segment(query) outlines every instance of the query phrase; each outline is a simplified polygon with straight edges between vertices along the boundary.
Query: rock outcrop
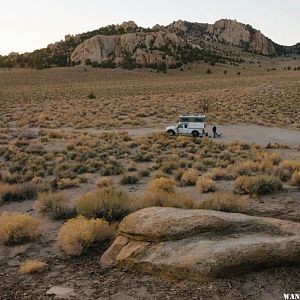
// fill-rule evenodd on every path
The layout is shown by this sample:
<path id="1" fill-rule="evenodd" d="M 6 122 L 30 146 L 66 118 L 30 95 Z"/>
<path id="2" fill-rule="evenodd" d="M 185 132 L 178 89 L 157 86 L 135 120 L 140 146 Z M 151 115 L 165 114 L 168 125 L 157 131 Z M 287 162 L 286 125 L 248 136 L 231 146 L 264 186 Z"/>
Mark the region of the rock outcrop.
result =
<path id="1" fill-rule="evenodd" d="M 258 54 L 269 55 L 275 55 L 276 51 L 272 41 L 266 38 L 261 32 L 254 29 L 251 26 L 240 23 L 234 20 L 221 19 L 213 24 L 208 26 L 208 32 L 212 35 L 219 41 L 223 41 L 227 42 L 237 46 L 241 46 L 248 45 L 250 50 Z"/>
<path id="2" fill-rule="evenodd" d="M 176 50 L 178 47 L 205 48 L 206 41 L 210 40 L 214 42 L 226 44 L 231 44 L 259 54 L 272 55 L 277 54 L 273 42 L 265 37 L 261 32 L 254 29 L 249 25 L 245 25 L 236 21 L 223 19 L 212 24 L 191 23 L 181 20 L 177 21 L 167 26 L 156 25 L 151 32 L 144 30 L 137 26 L 133 21 L 125 22 L 120 25 L 111 25 L 109 28 L 123 34 L 111 35 L 97 35 L 85 40 L 84 42 L 78 45 L 71 55 L 71 61 L 83 63 L 87 60 L 94 62 L 101 63 L 108 60 L 112 60 L 117 63 L 121 63 L 129 54 L 131 59 L 135 59 L 137 64 L 145 65 L 150 64 L 158 64 L 163 62 L 167 64 L 174 64 L 181 59 Z M 68 41 L 72 38 L 76 40 L 74 36 L 66 36 L 64 40 Z"/>
<path id="3" fill-rule="evenodd" d="M 296 223 L 269 218 L 255 217 L 239 214 L 200 210 L 185 210 L 173 208 L 153 208 L 140 210 L 126 217 L 119 226 L 119 234 L 113 244 L 101 257 L 101 263 L 103 267 L 117 266 L 134 270 L 173 277 L 173 278 L 203 281 L 250 271 L 255 269 L 288 264 L 300 264 L 300 224 Z"/>
<path id="4" fill-rule="evenodd" d="M 184 40 L 174 33 L 162 31 L 147 33 L 139 32 L 108 36 L 104 35 L 97 35 L 87 40 L 78 46 L 71 55 L 71 60 L 75 62 L 79 62 L 83 63 L 87 60 L 100 63 L 111 59 L 117 63 L 122 63 L 128 54 L 135 60 L 137 64 L 145 65 L 150 64 L 157 64 L 164 62 L 169 65 L 176 62 L 175 58 L 171 55 L 166 55 L 165 52 L 166 47 L 173 54 L 177 48 L 184 45 Z"/>

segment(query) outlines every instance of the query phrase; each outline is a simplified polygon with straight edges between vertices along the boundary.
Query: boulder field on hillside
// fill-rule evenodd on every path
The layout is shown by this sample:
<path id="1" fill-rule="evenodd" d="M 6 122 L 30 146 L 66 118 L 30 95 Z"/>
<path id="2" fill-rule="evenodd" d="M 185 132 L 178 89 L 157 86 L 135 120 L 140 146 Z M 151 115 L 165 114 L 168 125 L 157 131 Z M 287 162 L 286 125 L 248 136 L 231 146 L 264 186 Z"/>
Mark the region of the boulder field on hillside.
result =
<path id="1" fill-rule="evenodd" d="M 109 249 L 102 255 L 100 262 L 103 267 L 118 267 L 180 279 L 190 279 L 198 281 L 205 281 L 274 266 L 300 264 L 300 224 L 271 218 L 253 217 L 241 214 L 204 210 L 186 210 L 174 208 L 163 208 L 153 207 L 140 210 L 129 215 L 120 223 L 118 236 Z"/>

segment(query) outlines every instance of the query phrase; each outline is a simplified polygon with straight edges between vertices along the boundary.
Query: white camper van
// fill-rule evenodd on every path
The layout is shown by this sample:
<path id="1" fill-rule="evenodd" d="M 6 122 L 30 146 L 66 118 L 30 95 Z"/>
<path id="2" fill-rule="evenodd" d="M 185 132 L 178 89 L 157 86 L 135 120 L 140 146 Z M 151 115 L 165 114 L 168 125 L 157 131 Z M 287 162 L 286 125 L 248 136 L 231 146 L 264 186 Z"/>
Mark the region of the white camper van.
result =
<path id="1" fill-rule="evenodd" d="M 201 136 L 207 136 L 209 135 L 205 132 L 205 128 L 206 116 L 204 115 L 190 115 L 186 116 L 179 116 L 179 122 L 177 125 L 173 126 L 168 126 L 165 131 L 171 136 L 178 135 L 191 135 L 195 137 Z"/>

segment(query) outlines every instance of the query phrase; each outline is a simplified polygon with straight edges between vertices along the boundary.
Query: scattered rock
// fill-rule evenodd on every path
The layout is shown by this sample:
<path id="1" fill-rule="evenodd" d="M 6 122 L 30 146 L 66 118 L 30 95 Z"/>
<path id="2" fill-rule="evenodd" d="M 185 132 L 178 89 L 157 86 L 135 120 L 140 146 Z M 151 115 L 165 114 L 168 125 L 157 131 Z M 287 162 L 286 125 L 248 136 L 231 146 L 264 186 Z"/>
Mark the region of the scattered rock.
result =
<path id="1" fill-rule="evenodd" d="M 247 216 L 247 215 L 204 210 L 185 210 L 173 208 L 146 208 L 127 216 L 121 223 L 119 227 L 119 235 L 111 246 L 101 257 L 101 263 L 103 267 L 117 266 L 144 272 L 166 275 L 177 279 L 191 279 L 199 281 L 208 280 L 215 278 L 230 276 L 241 273 L 249 272 L 256 269 L 289 264 L 300 264 L 300 224 L 292 222 L 269 218 Z"/>

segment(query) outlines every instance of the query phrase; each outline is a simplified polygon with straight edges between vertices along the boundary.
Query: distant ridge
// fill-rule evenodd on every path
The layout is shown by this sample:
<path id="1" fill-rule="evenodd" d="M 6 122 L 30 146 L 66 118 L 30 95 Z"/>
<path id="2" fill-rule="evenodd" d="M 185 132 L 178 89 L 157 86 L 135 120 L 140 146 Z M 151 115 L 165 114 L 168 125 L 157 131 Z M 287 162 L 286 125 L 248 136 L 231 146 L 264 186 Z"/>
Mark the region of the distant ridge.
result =
<path id="1" fill-rule="evenodd" d="M 203 61 L 210 64 L 221 63 L 240 64 L 243 60 L 243 53 L 252 53 L 256 55 L 275 56 L 295 54 L 300 54 L 300 43 L 293 46 L 282 46 L 277 44 L 250 25 L 241 24 L 235 20 L 221 19 L 213 24 L 201 23 L 195 23 L 179 20 L 166 26 L 156 25 L 151 28 L 142 28 L 132 21 L 125 22 L 120 25 L 110 25 L 93 31 L 75 35 L 66 35 L 65 40 L 49 45 L 45 48 L 24 54 L 12 53 L 7 56 L 0 56 L 0 67 L 28 67 L 40 69 L 57 66 L 61 67 L 81 64 L 93 65 L 94 67 L 113 68 L 120 66 L 124 68 L 131 69 L 138 67 L 149 67 L 163 70 L 167 68 L 177 68 L 189 62 Z"/>

